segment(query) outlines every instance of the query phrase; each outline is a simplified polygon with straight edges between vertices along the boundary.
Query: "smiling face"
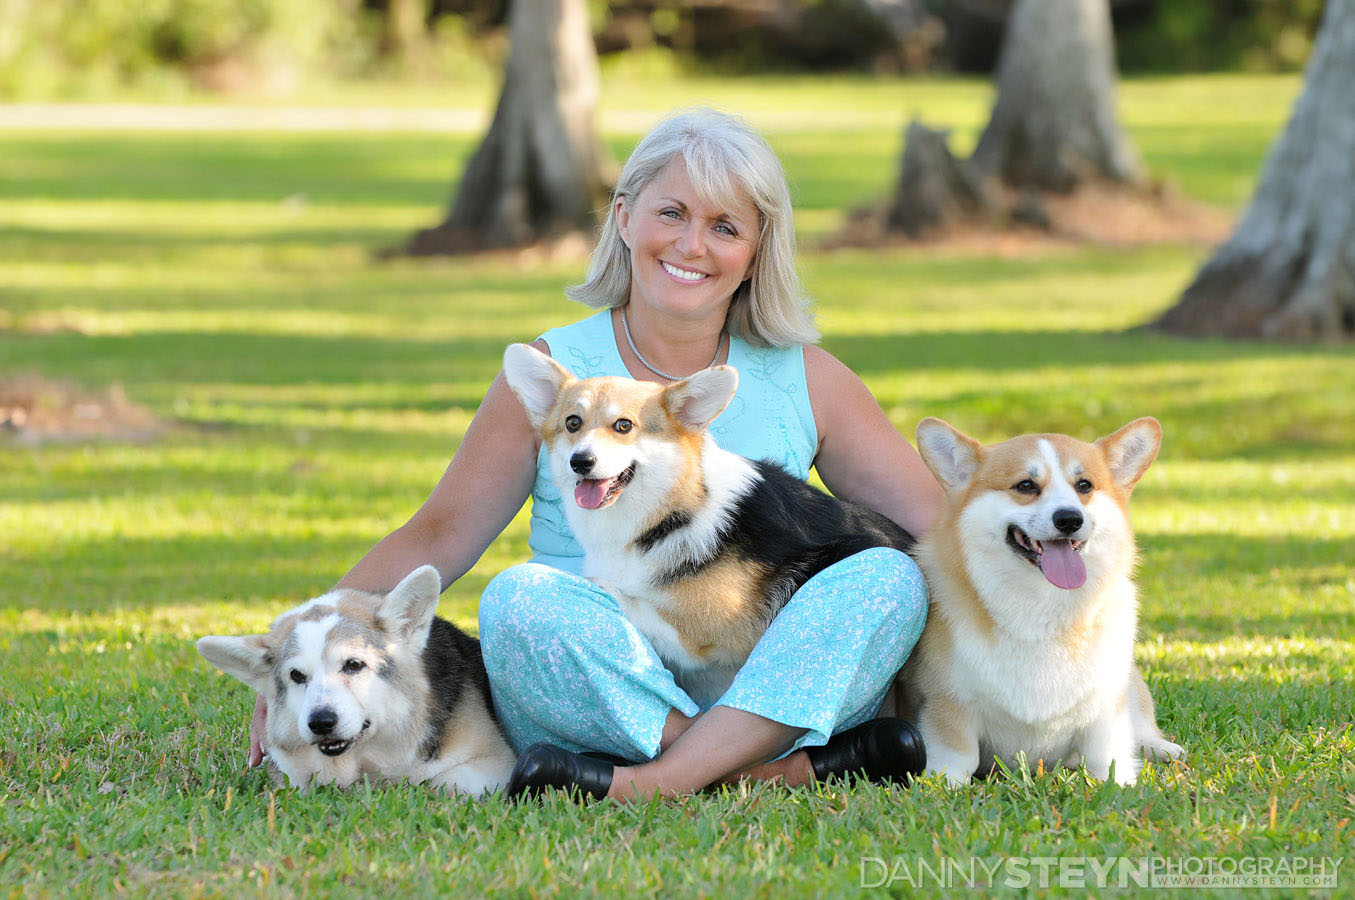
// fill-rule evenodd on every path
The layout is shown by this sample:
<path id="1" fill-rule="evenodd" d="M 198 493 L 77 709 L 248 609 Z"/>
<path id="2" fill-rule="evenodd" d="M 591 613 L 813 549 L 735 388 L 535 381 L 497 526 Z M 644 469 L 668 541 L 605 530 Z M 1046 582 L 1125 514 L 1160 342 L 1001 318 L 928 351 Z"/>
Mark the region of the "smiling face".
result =
<path id="1" fill-rule="evenodd" d="M 1093 593 L 1112 572 L 1127 571 L 1134 549 L 1126 509 L 1130 492 L 1155 457 L 1161 440 L 1161 426 L 1152 418 L 1139 419 L 1090 445 L 1063 435 L 1024 435 L 987 448 L 940 420 L 928 418 L 918 424 L 918 448 L 925 463 L 950 495 L 952 511 L 966 545 L 965 562 L 976 584 L 989 578 L 1002 585 L 1016 584 L 1031 571 L 1039 571 L 1047 585 L 1063 592 L 1089 587 Z"/>
<path id="2" fill-rule="evenodd" d="M 615 211 L 618 229 L 630 252 L 632 278 L 630 300 L 654 311 L 695 320 L 718 312 L 722 317 L 736 288 L 752 275 L 761 220 L 753 201 L 741 192 L 716 205 L 703 200 L 693 186 L 680 156 L 664 167 L 636 197 L 617 197 Z"/>

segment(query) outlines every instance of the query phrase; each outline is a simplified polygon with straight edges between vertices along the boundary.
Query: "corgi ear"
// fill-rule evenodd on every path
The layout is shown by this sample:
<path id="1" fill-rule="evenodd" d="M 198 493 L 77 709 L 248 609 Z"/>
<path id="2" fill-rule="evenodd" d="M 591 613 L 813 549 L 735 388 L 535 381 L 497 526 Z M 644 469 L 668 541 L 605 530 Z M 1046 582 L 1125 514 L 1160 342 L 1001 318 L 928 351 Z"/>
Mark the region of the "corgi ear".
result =
<path id="1" fill-rule="evenodd" d="M 376 615 L 377 624 L 388 633 L 414 648 L 422 650 L 426 644 L 441 590 L 441 580 L 437 569 L 431 565 L 425 565 L 416 569 L 407 576 L 386 596 Z"/>
<path id="2" fill-rule="evenodd" d="M 982 445 L 941 419 L 929 417 L 919 422 L 916 434 L 918 451 L 926 465 L 948 493 L 957 493 L 966 487 L 977 469 L 983 454 Z"/>
<path id="3" fill-rule="evenodd" d="M 554 405 L 561 388 L 575 378 L 570 372 L 549 356 L 526 344 L 516 343 L 509 345 L 504 354 L 503 371 L 508 384 L 523 406 L 534 428 L 541 428 Z"/>
<path id="4" fill-rule="evenodd" d="M 207 636 L 200 639 L 196 646 L 202 656 L 226 674 L 236 678 L 261 693 L 265 692 L 272 669 L 268 646 L 264 634 L 243 636 Z"/>
<path id="5" fill-rule="evenodd" d="M 1118 485 L 1127 490 L 1132 489 L 1156 457 L 1161 445 L 1162 431 L 1160 423 L 1153 417 L 1144 417 L 1131 422 L 1110 435 L 1101 438 L 1094 443 L 1104 452 L 1112 476 Z"/>
<path id="6" fill-rule="evenodd" d="M 671 416 L 688 431 L 699 434 L 726 408 L 736 392 L 738 384 L 738 371 L 731 366 L 722 365 L 695 373 L 690 377 L 667 388 L 663 394 L 663 404 Z"/>

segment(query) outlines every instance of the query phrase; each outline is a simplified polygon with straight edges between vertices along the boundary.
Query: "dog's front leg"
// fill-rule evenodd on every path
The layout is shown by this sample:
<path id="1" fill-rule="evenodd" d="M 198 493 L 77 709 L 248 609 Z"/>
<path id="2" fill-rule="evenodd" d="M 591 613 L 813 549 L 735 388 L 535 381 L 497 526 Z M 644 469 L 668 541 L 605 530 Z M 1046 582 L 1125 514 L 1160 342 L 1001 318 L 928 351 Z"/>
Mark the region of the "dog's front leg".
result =
<path id="1" fill-rule="evenodd" d="M 977 727 L 967 710 L 950 698 L 929 698 L 923 705 L 918 724 L 926 751 L 926 773 L 941 772 L 952 786 L 966 785 L 978 767 L 980 757 Z"/>
<path id="2" fill-rule="evenodd" d="M 1166 738 L 1158 727 L 1154 702 L 1140 671 L 1134 667 L 1129 690 L 1128 703 L 1134 731 L 1136 746 L 1142 751 L 1144 758 L 1162 762 L 1184 758 L 1186 752 L 1184 748 Z"/>
<path id="3" fill-rule="evenodd" d="M 1103 781 L 1111 777 L 1113 764 L 1115 782 L 1122 785 L 1132 785 L 1136 783 L 1141 764 L 1136 752 L 1132 721 L 1127 708 L 1122 703 L 1121 708 L 1090 725 L 1079 743 L 1083 762 L 1089 772 Z"/>

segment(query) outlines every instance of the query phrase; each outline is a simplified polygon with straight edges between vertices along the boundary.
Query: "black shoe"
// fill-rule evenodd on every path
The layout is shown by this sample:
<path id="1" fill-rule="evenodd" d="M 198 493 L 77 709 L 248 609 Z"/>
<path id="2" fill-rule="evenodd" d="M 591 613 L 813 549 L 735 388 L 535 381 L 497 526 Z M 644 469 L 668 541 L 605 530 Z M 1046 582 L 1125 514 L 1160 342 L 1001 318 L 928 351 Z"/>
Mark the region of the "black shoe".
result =
<path id="1" fill-rule="evenodd" d="M 924 771 L 926 763 L 926 754 L 920 734 L 912 723 L 896 718 L 877 718 L 832 736 L 825 746 L 806 748 L 816 777 L 820 782 L 854 772 L 876 782 L 889 781 L 905 782 Z"/>
<path id="2" fill-rule="evenodd" d="M 605 798 L 612 780 L 614 765 L 595 756 L 574 753 L 545 742 L 539 742 L 528 747 L 519 758 L 511 774 L 505 793 L 508 798 L 539 797 L 549 788 L 564 791 L 583 801 Z"/>

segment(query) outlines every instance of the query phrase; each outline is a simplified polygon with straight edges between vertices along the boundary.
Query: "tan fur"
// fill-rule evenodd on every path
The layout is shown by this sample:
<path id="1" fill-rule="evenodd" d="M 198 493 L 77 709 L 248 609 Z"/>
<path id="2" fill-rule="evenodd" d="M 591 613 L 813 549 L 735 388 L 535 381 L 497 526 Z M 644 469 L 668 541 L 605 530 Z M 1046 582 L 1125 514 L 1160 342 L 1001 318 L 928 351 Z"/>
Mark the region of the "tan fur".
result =
<path id="1" fill-rule="evenodd" d="M 919 425 L 919 448 L 951 500 L 915 553 L 928 583 L 932 603 L 924 633 L 894 686 L 899 714 L 918 722 L 928 746 L 928 767 L 959 783 L 989 768 L 998 757 L 1013 765 L 1020 749 L 1029 763 L 1083 760 L 1103 778 L 1113 759 L 1116 781 L 1133 783 L 1139 760 L 1127 758 L 1141 747 L 1155 758 L 1177 758 L 1185 752 L 1160 735 L 1147 686 L 1129 658 L 1137 609 L 1129 576 L 1134 556 L 1133 536 L 1128 531 L 1126 505 L 1134 483 L 1157 452 L 1146 452 L 1157 423 L 1143 419 L 1092 445 L 1061 435 L 1027 435 L 987 448 L 934 419 Z M 1089 523 L 1100 509 L 1105 524 L 1085 542 L 1101 541 L 1084 591 L 1053 592 L 1043 585 L 1038 570 L 1014 554 L 1024 568 L 1012 567 L 995 547 L 1003 542 L 1001 509 L 1041 514 L 1032 504 L 1049 494 L 1065 505 L 1079 500 Z M 1036 615 L 1055 616 L 1044 633 L 1013 633 L 1028 623 L 1021 608 L 1026 592 L 1046 599 Z M 980 558 L 1005 566 L 1000 579 L 973 567 Z M 1122 525 L 1106 515 L 1097 498 L 1110 498 L 1123 516 Z M 1039 495 L 1020 492 L 1015 486 L 1027 478 L 1039 485 Z M 1086 495 L 1069 488 L 1085 477 L 1094 487 Z M 1048 448 L 1057 452 L 1058 471 L 1048 466 Z M 1128 451 L 1116 442 L 1136 437 Z"/>
<path id="2" fill-rule="evenodd" d="M 769 620 L 762 585 L 767 573 L 750 561 L 728 556 L 709 565 L 694 577 L 679 581 L 664 593 L 666 601 L 659 606 L 659 615 L 678 632 L 687 651 L 697 660 L 704 660 L 715 654 L 746 657 L 766 629 Z"/>

